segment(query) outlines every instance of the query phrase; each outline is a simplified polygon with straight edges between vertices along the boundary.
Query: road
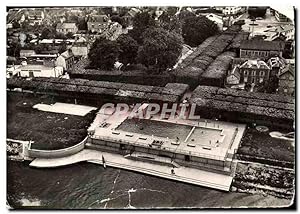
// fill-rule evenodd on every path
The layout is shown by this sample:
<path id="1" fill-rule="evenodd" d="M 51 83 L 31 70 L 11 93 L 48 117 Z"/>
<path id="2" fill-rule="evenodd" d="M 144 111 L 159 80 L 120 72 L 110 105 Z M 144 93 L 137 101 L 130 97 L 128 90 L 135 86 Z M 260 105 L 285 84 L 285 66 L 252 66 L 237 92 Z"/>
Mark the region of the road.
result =
<path id="1" fill-rule="evenodd" d="M 245 24 L 242 26 L 242 30 L 244 30 L 245 32 L 249 32 L 252 34 L 253 32 L 253 35 L 251 36 L 258 35 L 263 35 L 270 36 L 274 34 L 274 32 L 266 32 L 266 30 L 274 29 L 275 28 L 279 26 L 288 25 L 292 24 L 291 23 L 285 22 L 280 22 L 276 20 L 275 16 L 274 16 L 271 14 L 269 9 L 268 9 L 265 16 L 262 20 L 255 20 L 255 25 L 251 25 L 254 23 L 247 17 L 249 16 L 248 13 L 245 13 L 238 17 L 235 21 L 241 20 L 245 20 Z"/>

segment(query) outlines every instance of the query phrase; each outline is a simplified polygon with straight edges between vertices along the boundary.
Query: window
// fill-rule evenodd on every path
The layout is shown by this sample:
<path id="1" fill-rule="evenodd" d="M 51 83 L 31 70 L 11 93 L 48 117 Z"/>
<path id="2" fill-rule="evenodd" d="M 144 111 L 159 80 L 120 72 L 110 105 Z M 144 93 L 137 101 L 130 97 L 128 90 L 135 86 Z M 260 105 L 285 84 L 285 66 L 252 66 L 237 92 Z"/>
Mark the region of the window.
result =
<path id="1" fill-rule="evenodd" d="M 261 76 L 259 79 L 259 83 L 262 83 L 263 82 L 263 78 Z"/>
<path id="2" fill-rule="evenodd" d="M 256 74 L 256 70 L 253 70 L 252 72 L 252 76 L 255 76 Z"/>
<path id="3" fill-rule="evenodd" d="M 248 70 L 244 70 L 244 75 L 247 76 L 248 76 Z"/>
<path id="4" fill-rule="evenodd" d="M 265 74 L 265 72 L 264 71 L 260 71 L 260 76 L 264 76 Z"/>
<path id="5" fill-rule="evenodd" d="M 248 77 L 244 77 L 244 82 L 247 83 Z"/>

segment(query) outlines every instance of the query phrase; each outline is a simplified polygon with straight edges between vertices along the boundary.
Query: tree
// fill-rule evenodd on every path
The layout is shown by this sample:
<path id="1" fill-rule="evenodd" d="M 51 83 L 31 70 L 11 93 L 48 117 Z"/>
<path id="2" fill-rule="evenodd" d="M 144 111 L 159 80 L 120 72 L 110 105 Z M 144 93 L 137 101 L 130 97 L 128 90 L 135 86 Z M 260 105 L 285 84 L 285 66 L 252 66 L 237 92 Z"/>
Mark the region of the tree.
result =
<path id="1" fill-rule="evenodd" d="M 191 17 L 195 17 L 197 16 L 193 13 L 187 10 L 184 10 L 180 12 L 178 16 L 179 18 L 179 20 L 184 21 L 186 21 L 184 20 Z"/>
<path id="2" fill-rule="evenodd" d="M 205 39 L 218 33 L 218 28 L 216 24 L 212 21 L 203 16 L 199 16 L 197 17 L 189 17 L 185 19 L 182 28 L 182 35 L 184 39 L 185 43 L 193 47 L 200 45 Z"/>
<path id="3" fill-rule="evenodd" d="M 181 53 L 182 47 L 182 37 L 174 32 L 169 32 L 161 28 L 149 28 L 144 32 L 143 37 L 143 44 L 139 49 L 138 54 L 137 61 L 142 64 L 157 71 L 163 71 L 174 66 L 178 59 Z"/>
<path id="4" fill-rule="evenodd" d="M 63 41 L 59 47 L 59 50 L 58 51 L 60 54 L 66 51 L 67 49 L 67 45 L 65 41 Z"/>
<path id="5" fill-rule="evenodd" d="M 142 44 L 143 38 L 142 39 L 142 35 L 146 30 L 147 28 L 156 26 L 155 25 L 155 21 L 148 12 L 142 12 L 136 14 L 133 19 L 133 30 L 130 31 L 130 36 L 138 42 L 138 44 Z"/>
<path id="6" fill-rule="evenodd" d="M 67 39 L 66 35 L 62 33 L 58 33 L 60 32 L 56 33 L 55 38 L 58 39 Z"/>
<path id="7" fill-rule="evenodd" d="M 113 22 L 117 22 L 121 25 L 122 25 L 123 28 L 126 27 L 124 19 L 118 15 L 114 15 L 111 17 L 111 21 Z"/>
<path id="8" fill-rule="evenodd" d="M 79 18 L 78 21 L 78 30 L 87 30 L 88 29 L 87 22 L 85 18 Z"/>
<path id="9" fill-rule="evenodd" d="M 137 43 L 133 38 L 126 34 L 123 34 L 118 37 L 117 42 L 120 49 L 119 58 L 118 56 L 119 61 L 123 63 L 124 65 L 131 64 L 135 63 L 137 55 L 138 50 L 138 46 L 139 47 Z"/>
<path id="10" fill-rule="evenodd" d="M 116 61 L 120 50 L 119 49 L 116 41 L 111 41 L 103 37 L 101 37 L 95 41 L 92 46 L 88 55 L 88 56 L 90 60 L 90 66 L 93 67 L 101 69 L 109 70 L 113 69 L 114 65 Z"/>
<path id="11" fill-rule="evenodd" d="M 72 32 L 69 32 L 66 34 L 66 38 L 71 39 L 74 37 L 74 36 Z"/>
<path id="12" fill-rule="evenodd" d="M 48 28 L 44 28 L 41 33 L 41 38 L 44 39 L 49 39 L 54 38 L 54 34 L 55 35 L 52 30 L 53 29 Z"/>

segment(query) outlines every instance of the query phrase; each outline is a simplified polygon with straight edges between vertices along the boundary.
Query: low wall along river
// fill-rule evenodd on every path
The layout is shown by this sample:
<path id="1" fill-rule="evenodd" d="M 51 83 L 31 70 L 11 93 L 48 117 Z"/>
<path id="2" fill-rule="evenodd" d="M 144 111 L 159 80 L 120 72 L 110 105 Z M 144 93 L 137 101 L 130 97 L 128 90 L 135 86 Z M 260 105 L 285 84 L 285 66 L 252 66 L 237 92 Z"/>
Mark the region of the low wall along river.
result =
<path id="1" fill-rule="evenodd" d="M 31 146 L 31 142 L 28 148 L 28 155 L 33 158 L 58 158 L 67 156 L 75 154 L 84 149 L 85 145 L 86 140 L 87 142 L 88 136 L 86 136 L 86 138 L 79 143 L 73 146 L 67 148 L 55 150 L 44 150 L 32 149 Z"/>

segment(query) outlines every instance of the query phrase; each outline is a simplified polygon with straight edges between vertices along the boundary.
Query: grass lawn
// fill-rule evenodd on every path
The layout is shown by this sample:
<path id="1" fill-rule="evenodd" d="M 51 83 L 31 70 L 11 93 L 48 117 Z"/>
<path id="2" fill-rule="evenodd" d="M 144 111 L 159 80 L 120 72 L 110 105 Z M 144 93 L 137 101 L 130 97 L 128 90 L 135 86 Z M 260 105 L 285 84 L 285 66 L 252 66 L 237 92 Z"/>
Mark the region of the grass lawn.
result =
<path id="1" fill-rule="evenodd" d="M 95 110 L 83 117 L 79 116 L 55 113 L 40 111 L 32 108 L 32 106 L 38 103 L 52 104 L 56 102 L 55 98 L 48 96 L 34 96 L 30 94 L 14 92 L 7 92 L 7 138 L 22 140 L 30 140 L 34 141 L 33 148 L 38 149 L 47 149 L 51 150 L 69 147 L 78 143 L 86 137 L 87 133 L 87 129 L 92 122 L 95 116 Z"/>
<path id="2" fill-rule="evenodd" d="M 269 135 L 269 132 L 262 133 L 253 128 L 248 128 L 250 129 L 246 129 L 244 136 L 242 139 L 238 152 L 240 154 L 260 157 L 264 158 L 275 159 L 281 161 L 285 161 L 294 162 L 295 152 L 294 148 L 289 141 L 281 139 L 273 138 Z"/>

